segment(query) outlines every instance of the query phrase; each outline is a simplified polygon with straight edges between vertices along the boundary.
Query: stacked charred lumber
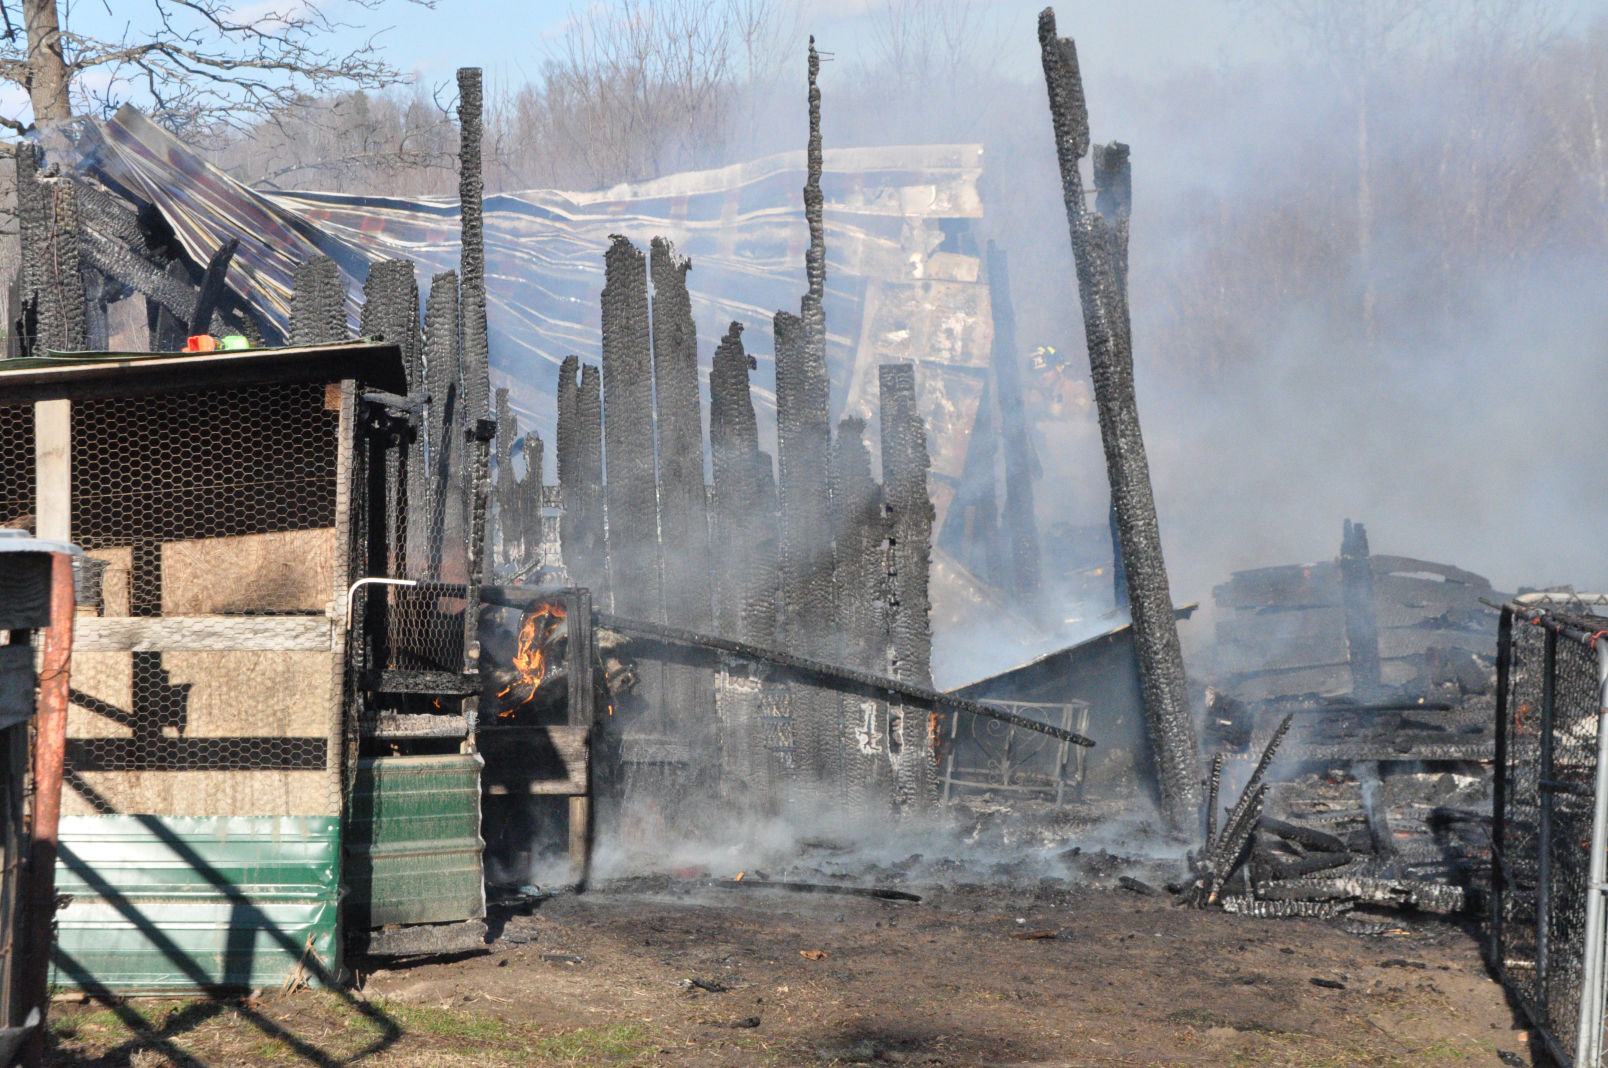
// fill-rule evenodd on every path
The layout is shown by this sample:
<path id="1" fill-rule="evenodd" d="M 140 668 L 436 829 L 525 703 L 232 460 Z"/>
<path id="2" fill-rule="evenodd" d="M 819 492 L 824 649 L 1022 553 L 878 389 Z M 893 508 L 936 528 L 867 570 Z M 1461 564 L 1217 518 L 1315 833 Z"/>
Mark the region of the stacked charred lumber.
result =
<path id="1" fill-rule="evenodd" d="M 830 664 L 930 690 L 928 569 L 933 511 L 928 496 L 926 434 L 917 410 L 913 367 L 884 366 L 880 383 L 881 486 L 874 478 L 863 420 L 845 419 L 833 434 L 827 367 L 819 59 L 811 43 L 808 71 L 810 135 L 804 205 L 811 240 L 805 259 L 807 285 L 798 312 L 779 311 L 773 319 L 778 420 L 775 464 L 760 444 L 741 324 L 734 322 L 716 347 L 708 384 L 710 485 L 706 486 L 697 344 L 685 279 L 693 265 L 658 237 L 647 253 L 618 235 L 605 256 L 602 372 L 567 359 L 559 375 L 557 444 L 564 565 L 574 581 L 598 589 L 598 602 L 636 634 L 636 689 L 615 699 L 627 779 L 633 764 L 682 765 L 672 780 L 714 780 L 724 796 L 772 803 L 777 782 L 828 807 L 895 803 L 902 811 L 930 806 L 935 793 L 929 708 L 903 709 L 875 691 L 848 692 L 816 675 L 786 670 L 784 656 L 744 656 L 729 650 L 783 650 L 797 661 Z M 688 661 L 689 642 L 652 639 L 655 633 L 719 636 L 727 654 Z"/>

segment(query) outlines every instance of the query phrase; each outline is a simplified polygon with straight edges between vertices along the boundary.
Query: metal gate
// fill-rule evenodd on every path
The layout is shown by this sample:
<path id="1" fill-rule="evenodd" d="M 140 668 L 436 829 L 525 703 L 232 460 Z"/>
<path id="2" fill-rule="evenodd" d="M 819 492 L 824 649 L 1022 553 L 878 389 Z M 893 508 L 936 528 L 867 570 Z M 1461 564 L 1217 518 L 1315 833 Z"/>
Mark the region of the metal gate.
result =
<path id="1" fill-rule="evenodd" d="M 1603 1003 L 1603 897 L 1608 837 L 1608 761 L 1603 760 L 1604 679 L 1608 679 L 1608 642 L 1601 642 L 1608 619 L 1512 603 L 1502 610 L 1499 633 L 1497 730 L 1490 929 L 1493 965 L 1560 1064 L 1594 1068 L 1602 1064 Z"/>

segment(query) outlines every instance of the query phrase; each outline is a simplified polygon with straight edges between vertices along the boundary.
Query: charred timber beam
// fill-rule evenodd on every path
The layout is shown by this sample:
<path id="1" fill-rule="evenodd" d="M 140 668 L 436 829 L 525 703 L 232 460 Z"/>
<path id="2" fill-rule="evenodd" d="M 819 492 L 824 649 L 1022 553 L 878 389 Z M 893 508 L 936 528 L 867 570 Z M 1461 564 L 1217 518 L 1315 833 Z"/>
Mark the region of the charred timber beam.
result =
<path id="1" fill-rule="evenodd" d="M 1076 267 L 1094 390 L 1125 571 L 1148 731 L 1155 756 L 1164 817 L 1175 830 L 1195 831 L 1201 799 L 1198 748 L 1188 702 L 1185 675 L 1134 392 L 1133 367 L 1123 266 L 1126 260 L 1127 210 L 1114 194 L 1109 201 L 1110 216 L 1086 212 L 1079 162 L 1089 149 L 1088 119 L 1074 41 L 1057 37 L 1053 10 L 1046 8 L 1039 17 L 1039 34 L 1065 205 Z M 1127 187 L 1126 174 L 1105 183 L 1114 189 Z"/>
<path id="2" fill-rule="evenodd" d="M 197 291 L 194 286 L 153 266 L 139 256 L 91 229 L 84 234 L 83 252 L 86 263 L 110 278 L 136 291 L 182 322 L 188 323 L 197 305 Z"/>
<path id="3" fill-rule="evenodd" d="M 193 336 L 212 331 L 214 316 L 220 312 L 227 295 L 226 284 L 227 270 L 239 245 L 239 238 L 230 238 L 223 243 L 210 259 L 204 272 L 193 307 L 188 317 L 189 330 Z"/>
<path id="4" fill-rule="evenodd" d="M 925 704 L 948 707 L 1037 732 L 1084 747 L 1093 747 L 1096 743 L 1084 736 L 979 702 L 944 693 L 886 676 L 850 669 L 752 644 L 602 612 L 594 612 L 594 625 L 629 636 L 668 644 L 727 653 L 744 659 L 771 663 L 836 683 L 848 683 L 882 693 L 895 695 Z"/>
<path id="5" fill-rule="evenodd" d="M 1260 822 L 1261 828 L 1282 839 L 1319 852 L 1336 853 L 1349 853 L 1348 847 L 1341 839 L 1318 829 L 1290 823 L 1265 815 Z"/>

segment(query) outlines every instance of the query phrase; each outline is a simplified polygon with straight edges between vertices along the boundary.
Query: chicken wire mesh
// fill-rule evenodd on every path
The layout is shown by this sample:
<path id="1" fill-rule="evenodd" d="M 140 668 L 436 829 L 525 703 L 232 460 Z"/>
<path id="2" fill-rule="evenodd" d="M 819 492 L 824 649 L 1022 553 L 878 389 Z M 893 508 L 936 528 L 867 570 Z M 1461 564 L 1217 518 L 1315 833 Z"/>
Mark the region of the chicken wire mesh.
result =
<path id="1" fill-rule="evenodd" d="M 342 386 L 303 382 L 73 400 L 71 410 L 71 526 L 73 539 L 87 552 L 74 581 L 82 632 L 73 662 L 65 772 L 64 811 L 161 815 L 332 814 L 339 811 L 340 693 L 331 659 L 332 598 L 352 566 L 349 531 L 339 529 Z M 0 522 L 33 527 L 35 430 L 32 405 L 0 405 Z M 179 628 L 200 622 L 214 638 L 199 642 L 172 629 L 135 630 L 120 644 L 90 620 L 170 621 Z"/>
<path id="2" fill-rule="evenodd" d="M 1589 644 L 1546 627 L 1535 614 L 1513 616 L 1502 654 L 1506 685 L 1498 727 L 1501 736 L 1491 920 L 1493 958 L 1504 981 L 1543 1034 L 1555 1057 L 1568 1064 L 1564 1051 L 1573 1049 L 1579 1020 L 1597 754 L 1598 683 L 1596 654 Z"/>

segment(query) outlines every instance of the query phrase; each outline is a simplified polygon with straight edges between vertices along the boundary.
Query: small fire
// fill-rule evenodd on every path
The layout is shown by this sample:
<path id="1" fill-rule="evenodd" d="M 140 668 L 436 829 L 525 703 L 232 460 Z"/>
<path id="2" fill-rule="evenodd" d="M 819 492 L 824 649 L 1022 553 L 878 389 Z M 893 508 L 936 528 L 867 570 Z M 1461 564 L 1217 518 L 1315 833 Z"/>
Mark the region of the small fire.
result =
<path id="1" fill-rule="evenodd" d="M 534 698 L 548 672 L 548 646 L 558 626 L 566 618 L 562 605 L 551 602 L 540 602 L 526 613 L 519 633 L 516 651 L 510 664 L 519 677 L 497 695 L 500 699 L 512 694 L 524 693 L 511 707 L 498 714 L 505 717 Z"/>

